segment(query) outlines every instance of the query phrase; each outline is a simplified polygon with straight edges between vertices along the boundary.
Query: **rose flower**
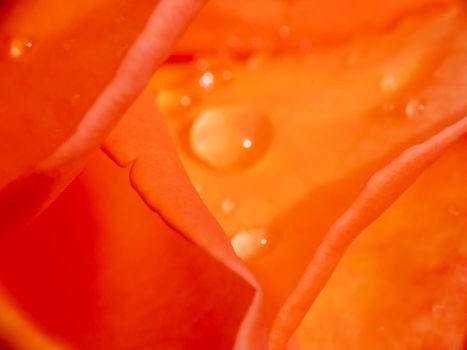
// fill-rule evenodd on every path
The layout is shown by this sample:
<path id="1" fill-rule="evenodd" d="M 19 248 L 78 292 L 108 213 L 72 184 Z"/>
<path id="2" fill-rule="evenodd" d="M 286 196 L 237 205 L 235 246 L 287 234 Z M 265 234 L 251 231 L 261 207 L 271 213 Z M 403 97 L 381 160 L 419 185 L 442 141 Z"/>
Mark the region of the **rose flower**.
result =
<path id="1" fill-rule="evenodd" d="M 339 1 L 274 0 L 242 1 L 213 0 L 206 5 L 200 0 L 69 0 L 0 0 L 1 85 L 0 170 L 0 349 L 180 350 L 191 349 L 282 350 L 342 349 L 465 350 L 467 345 L 467 111 L 467 7 L 461 0 L 397 0 L 386 4 L 367 0 Z"/>

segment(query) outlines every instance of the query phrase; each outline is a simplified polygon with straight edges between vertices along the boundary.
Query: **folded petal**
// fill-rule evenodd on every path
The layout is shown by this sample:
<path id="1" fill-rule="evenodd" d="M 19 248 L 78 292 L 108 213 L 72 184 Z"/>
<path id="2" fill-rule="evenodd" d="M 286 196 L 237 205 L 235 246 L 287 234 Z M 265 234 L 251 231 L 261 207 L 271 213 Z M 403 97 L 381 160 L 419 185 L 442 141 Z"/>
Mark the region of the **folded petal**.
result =
<path id="1" fill-rule="evenodd" d="M 262 303 L 262 297 L 257 282 L 240 259 L 234 253 L 227 237 L 202 202 L 183 169 L 172 141 L 165 127 L 161 114 L 157 111 L 154 98 L 150 89 L 146 89 L 110 136 L 105 145 L 105 151 L 119 164 L 123 166 L 130 166 L 130 179 L 133 186 L 150 208 L 158 212 L 167 224 L 220 262 L 227 268 L 240 276 L 255 289 L 255 295 L 249 310 L 242 323 L 236 342 L 236 349 L 262 349 L 266 347 L 266 335 L 261 313 Z"/>
<path id="2" fill-rule="evenodd" d="M 150 0 L 139 2 L 99 0 L 101 1 L 69 2 L 65 7 L 61 1 L 17 2 L 7 1 L 0 4 L 2 20 L 1 33 L 1 46 L 4 53 L 1 62 L 3 75 L 0 90 L 2 101 L 2 127 L 0 133 L 2 161 L 0 167 L 0 232 L 6 232 L 8 228 L 24 221 L 47 205 L 66 185 L 77 174 L 88 154 L 99 146 L 123 113 L 142 89 L 158 65 L 164 60 L 173 44 L 189 20 L 201 5 L 203 1 L 160 1 Z"/>
<path id="3" fill-rule="evenodd" d="M 238 330 L 255 294 L 254 288 L 222 261 L 187 238 L 193 233 L 199 234 L 201 227 L 195 227 L 184 236 L 164 218 L 150 210 L 128 184 L 128 171 L 115 166 L 103 153 L 95 154 L 83 173 L 73 182 L 51 207 L 42 214 L 28 229 L 3 238 L 0 247 L 0 279 L 5 289 L 14 299 L 21 313 L 39 327 L 43 336 L 51 342 L 55 339 L 66 348 L 88 349 L 232 349 Z M 12 321 L 5 330 L 0 321 L 1 341 L 12 344 L 14 349 L 23 349 L 18 339 L 27 343 L 31 332 L 25 332 L 20 322 Z M 0 315 L 4 315 L 6 310 L 0 302 Z M 185 184 L 176 188 L 181 192 L 185 192 Z M 189 222 L 188 217 L 182 215 L 181 222 Z M 207 226 L 206 236 L 213 231 Z M 164 173 L 152 173 L 156 178 Z"/>

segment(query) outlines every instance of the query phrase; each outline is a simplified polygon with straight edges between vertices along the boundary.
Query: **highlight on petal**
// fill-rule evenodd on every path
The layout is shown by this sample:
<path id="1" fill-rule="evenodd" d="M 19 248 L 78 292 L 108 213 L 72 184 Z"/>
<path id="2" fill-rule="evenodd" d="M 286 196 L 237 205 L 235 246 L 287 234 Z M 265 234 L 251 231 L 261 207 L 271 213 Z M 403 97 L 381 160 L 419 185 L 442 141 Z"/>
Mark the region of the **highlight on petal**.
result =
<path id="1" fill-rule="evenodd" d="M 68 347 L 46 334 L 25 315 L 19 309 L 6 294 L 3 290 L 0 293 L 0 345 L 2 348 L 28 350 L 40 349 L 49 350 L 66 350 Z"/>

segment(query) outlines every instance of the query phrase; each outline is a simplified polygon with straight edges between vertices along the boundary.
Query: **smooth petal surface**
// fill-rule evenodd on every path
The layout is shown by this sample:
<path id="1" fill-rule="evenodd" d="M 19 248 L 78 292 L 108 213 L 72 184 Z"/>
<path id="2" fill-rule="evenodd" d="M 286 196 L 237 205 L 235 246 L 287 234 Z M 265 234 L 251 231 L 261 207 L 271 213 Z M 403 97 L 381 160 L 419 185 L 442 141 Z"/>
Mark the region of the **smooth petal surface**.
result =
<path id="1" fill-rule="evenodd" d="M 3 238 L 0 245 L 0 278 L 6 291 L 13 296 L 21 311 L 37 325 L 46 339 L 58 339 L 66 348 L 89 349 L 232 349 L 239 326 L 254 296 L 254 289 L 229 268 L 188 240 L 147 207 L 128 184 L 128 171 L 115 166 L 103 153 L 95 155 L 85 170 L 48 210 L 26 230 Z M 12 319 L 6 331 L 2 328 L 0 340 L 16 349 L 25 349 L 21 344 L 27 342 L 29 335 L 18 322 Z M 0 303 L 2 316 L 8 310 Z"/>

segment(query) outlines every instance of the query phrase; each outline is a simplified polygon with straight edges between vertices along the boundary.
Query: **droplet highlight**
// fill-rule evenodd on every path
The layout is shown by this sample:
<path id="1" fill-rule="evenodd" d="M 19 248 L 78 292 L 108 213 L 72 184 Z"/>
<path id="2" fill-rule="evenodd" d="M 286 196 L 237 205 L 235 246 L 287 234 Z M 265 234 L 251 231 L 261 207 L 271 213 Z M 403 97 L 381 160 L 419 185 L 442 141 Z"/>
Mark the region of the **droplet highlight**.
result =
<path id="1" fill-rule="evenodd" d="M 231 243 L 233 248 L 235 252 L 241 259 L 246 260 L 250 260 L 256 257 L 263 252 L 269 247 L 270 243 L 269 231 L 265 228 L 256 228 L 254 229 L 238 231 L 231 239 Z"/>
<path id="2" fill-rule="evenodd" d="M 202 75 L 199 80 L 199 84 L 202 88 L 207 89 L 212 87 L 214 83 L 215 78 L 213 73 L 208 71 L 203 74 Z"/>
<path id="3" fill-rule="evenodd" d="M 267 115 L 261 111 L 249 106 L 233 105 L 210 108 L 204 110 L 193 123 L 190 132 L 190 141 L 191 147 L 195 155 L 206 164 L 211 167 L 220 170 L 238 170 L 246 168 L 261 158 L 268 148 L 271 142 L 273 132 L 271 123 Z"/>

